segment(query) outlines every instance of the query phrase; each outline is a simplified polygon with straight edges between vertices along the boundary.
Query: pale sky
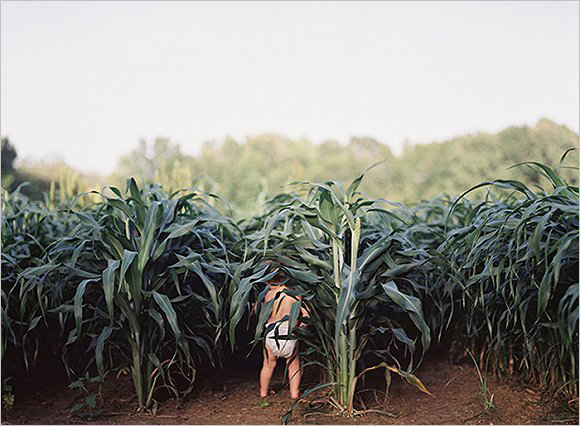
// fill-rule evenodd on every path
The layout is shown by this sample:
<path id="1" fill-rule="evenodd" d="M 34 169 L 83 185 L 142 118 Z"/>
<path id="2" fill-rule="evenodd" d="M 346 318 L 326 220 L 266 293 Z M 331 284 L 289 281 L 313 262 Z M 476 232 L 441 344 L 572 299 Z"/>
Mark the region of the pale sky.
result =
<path id="1" fill-rule="evenodd" d="M 38 159 L 58 156 L 82 171 L 112 172 L 120 155 L 135 148 L 139 140 L 164 136 L 181 145 L 183 152 L 195 154 L 205 140 L 222 140 L 227 134 L 242 142 L 247 136 L 273 132 L 292 138 L 305 137 L 316 143 L 331 139 L 346 143 L 354 136 L 369 136 L 389 145 L 398 154 L 405 138 L 412 142 L 440 141 L 474 131 L 494 132 L 510 125 L 534 125 L 542 116 L 579 131 L 579 2 L 250 2 L 1 2 L 1 135 L 10 137 L 21 157 Z"/>

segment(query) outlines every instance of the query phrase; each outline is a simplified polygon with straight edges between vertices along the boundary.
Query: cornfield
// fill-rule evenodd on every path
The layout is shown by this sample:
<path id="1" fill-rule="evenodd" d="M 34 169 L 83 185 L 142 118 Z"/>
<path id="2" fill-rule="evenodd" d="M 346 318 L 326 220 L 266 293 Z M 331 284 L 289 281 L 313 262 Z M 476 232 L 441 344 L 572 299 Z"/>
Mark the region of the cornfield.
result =
<path id="1" fill-rule="evenodd" d="M 179 398 L 194 389 L 200 371 L 219 371 L 229 364 L 235 351 L 247 352 L 263 343 L 263 328 L 273 309 L 273 301 L 264 304 L 266 282 L 282 271 L 290 285 L 286 293 L 297 299 L 288 318 L 291 334 L 301 341 L 303 364 L 318 370 L 320 386 L 328 387 L 329 403 L 348 416 L 357 411 L 355 396 L 363 387 L 365 373 L 383 367 L 388 385 L 392 372 L 429 394 L 415 371 L 434 345 L 446 345 L 479 355 L 482 366 L 497 374 L 516 374 L 524 380 L 576 399 L 578 394 L 578 297 L 579 213 L 578 188 L 570 185 L 554 170 L 534 161 L 517 166 L 532 168 L 545 178 L 551 188 L 529 188 L 519 181 L 484 182 L 456 197 L 445 196 L 420 203 L 412 209 L 383 199 L 371 199 L 358 190 L 365 173 L 345 187 L 339 182 L 293 182 L 286 191 L 266 201 L 261 215 L 237 221 L 215 207 L 218 197 L 192 188 L 167 194 L 158 184 L 140 188 L 132 177 L 128 179 L 124 190 L 112 187 L 71 198 L 49 196 L 44 202 L 30 201 L 18 191 L 2 194 L 2 338 L 1 342 L 3 378 L 22 376 L 48 352 L 58 353 L 71 381 L 88 376 L 98 382 L 121 370 L 131 372 L 139 410 L 150 410 L 164 391 Z M 300 316 L 303 303 L 311 311 L 308 319 Z"/>

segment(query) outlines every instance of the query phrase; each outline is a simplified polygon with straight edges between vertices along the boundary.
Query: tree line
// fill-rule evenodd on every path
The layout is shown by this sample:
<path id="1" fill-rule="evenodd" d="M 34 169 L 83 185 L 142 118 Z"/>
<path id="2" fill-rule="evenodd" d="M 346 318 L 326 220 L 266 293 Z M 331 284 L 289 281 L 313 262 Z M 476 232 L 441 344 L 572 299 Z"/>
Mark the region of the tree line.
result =
<path id="1" fill-rule="evenodd" d="M 181 151 L 181 147 L 164 138 L 158 138 L 151 142 L 141 141 L 135 149 L 120 158 L 116 169 L 111 176 L 84 175 L 62 163 L 15 166 L 16 150 L 7 138 L 2 138 L 2 187 L 11 191 L 24 180 L 32 183 L 23 191 L 33 198 L 41 198 L 52 187 L 64 194 L 71 194 L 108 185 L 123 187 L 126 177 L 133 176 L 142 183 L 156 182 L 169 191 L 193 186 L 217 194 L 229 202 L 239 216 L 258 212 L 268 196 L 279 192 L 281 188 L 297 180 L 321 181 L 334 180 L 349 182 L 375 162 L 384 161 L 367 174 L 361 190 L 371 197 L 380 197 L 410 205 L 445 193 L 459 194 L 479 182 L 496 179 L 517 179 L 530 186 L 541 185 L 538 174 L 525 167 L 509 168 L 514 164 L 535 159 L 557 169 L 562 152 L 579 145 L 579 135 L 570 129 L 543 118 L 535 126 L 512 126 L 494 134 L 481 132 L 457 137 L 446 141 L 404 146 L 402 155 L 396 156 L 387 145 L 369 137 L 353 138 L 346 145 L 330 140 L 317 145 L 306 139 L 293 140 L 276 134 L 266 134 L 248 138 L 243 143 L 230 138 L 217 142 L 205 142 L 199 155 L 189 155 Z M 561 175 L 573 185 L 578 185 L 577 171 L 562 164 Z M 578 151 L 567 156 L 567 165 L 578 166 Z"/>

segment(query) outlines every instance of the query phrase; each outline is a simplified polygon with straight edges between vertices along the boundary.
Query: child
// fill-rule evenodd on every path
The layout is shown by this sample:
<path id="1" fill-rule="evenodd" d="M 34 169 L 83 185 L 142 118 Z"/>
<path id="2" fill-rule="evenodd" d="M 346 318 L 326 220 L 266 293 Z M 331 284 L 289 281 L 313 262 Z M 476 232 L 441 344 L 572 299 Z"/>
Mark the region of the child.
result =
<path id="1" fill-rule="evenodd" d="M 272 312 L 266 324 L 267 331 L 264 353 L 264 360 L 262 369 L 260 375 L 260 397 L 264 398 L 268 396 L 270 382 L 278 357 L 286 358 L 288 369 L 288 375 L 290 383 L 290 397 L 295 400 L 299 397 L 299 389 L 301 377 L 298 343 L 296 339 L 276 338 L 277 335 L 282 336 L 288 335 L 288 320 L 281 321 L 283 317 L 289 316 L 292 305 L 298 300 L 282 292 L 289 289 L 278 275 L 276 278 L 268 282 L 269 290 L 265 297 L 264 304 L 275 299 L 273 306 Z M 302 316 L 309 317 L 307 310 L 302 306 L 301 311 Z"/>

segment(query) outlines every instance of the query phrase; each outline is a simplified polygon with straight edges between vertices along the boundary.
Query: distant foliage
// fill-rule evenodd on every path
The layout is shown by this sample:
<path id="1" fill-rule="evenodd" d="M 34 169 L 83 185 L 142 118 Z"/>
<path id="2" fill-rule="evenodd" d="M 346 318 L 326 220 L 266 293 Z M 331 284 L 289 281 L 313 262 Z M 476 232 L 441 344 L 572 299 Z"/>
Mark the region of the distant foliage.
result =
<path id="1" fill-rule="evenodd" d="M 496 134 L 479 133 L 459 137 L 440 143 L 406 146 L 401 157 L 394 156 L 388 146 L 370 138 L 353 138 L 346 146 L 330 140 L 316 145 L 305 139 L 293 140 L 274 134 L 250 137 L 243 144 L 229 138 L 221 142 L 206 143 L 198 156 L 183 155 L 179 146 L 160 138 L 150 146 L 142 141 L 137 149 L 122 158 L 114 178 L 119 185 L 128 174 L 138 177 L 144 182 L 159 182 L 167 189 L 189 187 L 194 183 L 205 190 L 220 194 L 234 206 L 240 217 L 258 213 L 267 197 L 289 189 L 282 188 L 293 180 L 324 181 L 334 180 L 345 182 L 353 181 L 360 172 L 373 163 L 384 159 L 383 164 L 367 175 L 360 190 L 371 198 L 382 197 L 409 205 L 444 194 L 457 194 L 484 180 L 501 179 L 517 179 L 529 186 L 544 185 L 548 182 L 527 168 L 508 169 L 514 164 L 532 159 L 557 169 L 557 159 L 566 149 L 579 146 L 578 134 L 543 118 L 535 127 L 510 127 Z M 559 174 L 572 184 L 578 184 L 578 176 L 574 170 L 562 169 Z M 570 162 L 578 161 L 578 153 L 571 153 Z"/>
<path id="2" fill-rule="evenodd" d="M 69 166 L 63 160 L 51 161 L 19 161 L 20 165 L 15 163 L 18 156 L 15 146 L 6 138 L 2 138 L 2 189 L 10 192 L 14 191 L 19 187 L 19 193 L 37 201 L 49 199 L 53 206 L 56 197 L 62 200 L 73 197 L 83 192 L 99 188 L 100 180 L 97 176 L 85 175 Z"/>
<path id="3" fill-rule="evenodd" d="M 235 215 L 239 218 L 260 213 L 266 199 L 282 191 L 288 191 L 285 185 L 294 180 L 323 181 L 335 180 L 345 182 L 353 181 L 360 172 L 373 163 L 383 160 L 383 164 L 367 175 L 360 191 L 372 198 L 382 197 L 409 205 L 444 194 L 458 194 L 481 181 L 499 178 L 516 179 L 529 186 L 546 185 L 545 180 L 527 168 L 508 169 L 511 165 L 532 159 L 557 169 L 556 159 L 567 149 L 579 146 L 578 133 L 543 118 L 533 127 L 510 127 L 496 134 L 479 133 L 462 136 L 440 143 L 413 145 L 406 144 L 400 157 L 395 156 L 388 146 L 370 137 L 355 137 L 346 145 L 330 140 L 315 144 L 306 139 L 292 140 L 276 134 L 266 134 L 249 138 L 242 143 L 229 138 L 219 142 L 206 142 L 198 155 L 183 154 L 180 146 L 165 138 L 157 138 L 151 144 L 141 140 L 136 148 L 120 158 L 115 172 L 109 177 L 86 175 L 72 169 L 63 162 L 14 165 L 16 150 L 6 137 L 2 139 L 2 188 L 12 191 L 23 181 L 31 183 L 21 191 L 32 199 L 41 200 L 53 181 L 57 192 L 78 193 L 93 189 L 100 190 L 104 184 L 123 185 L 126 176 L 134 176 L 139 184 L 158 183 L 167 191 L 194 186 L 203 190 L 219 194 L 231 203 Z M 571 184 L 578 185 L 578 177 L 576 171 L 564 168 L 558 172 Z M 578 161 L 578 153 L 572 153 L 570 161 Z"/>

